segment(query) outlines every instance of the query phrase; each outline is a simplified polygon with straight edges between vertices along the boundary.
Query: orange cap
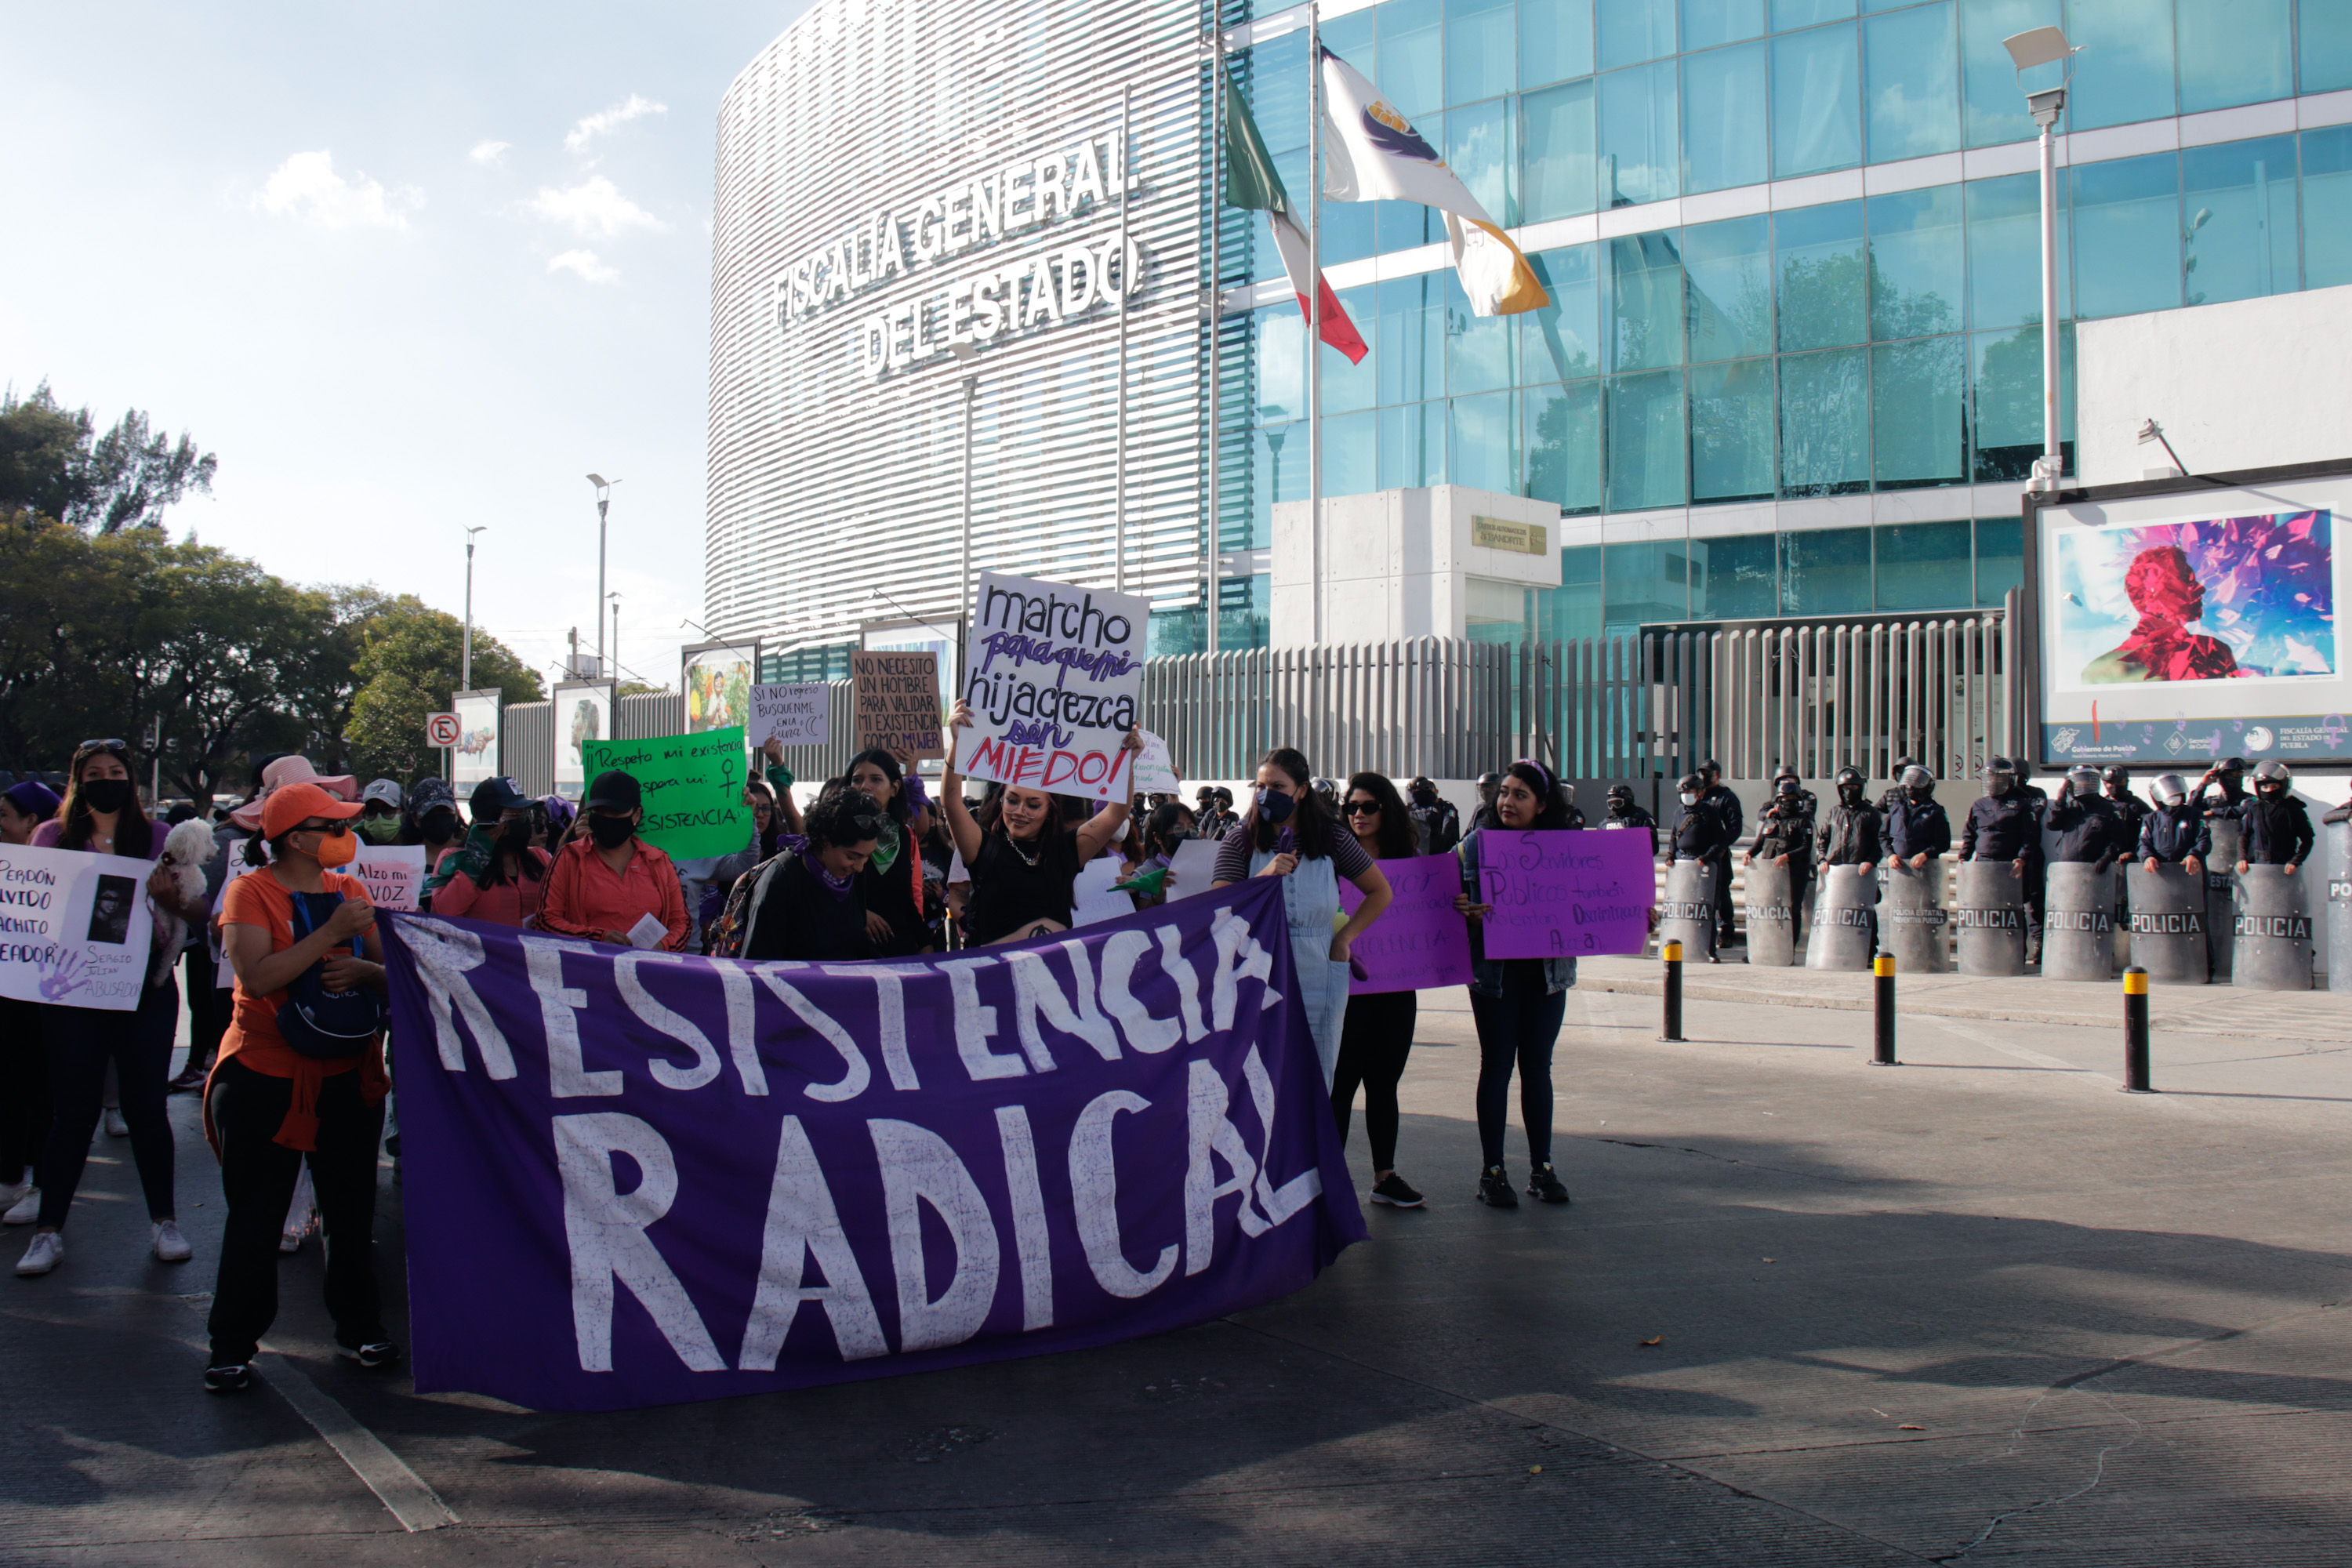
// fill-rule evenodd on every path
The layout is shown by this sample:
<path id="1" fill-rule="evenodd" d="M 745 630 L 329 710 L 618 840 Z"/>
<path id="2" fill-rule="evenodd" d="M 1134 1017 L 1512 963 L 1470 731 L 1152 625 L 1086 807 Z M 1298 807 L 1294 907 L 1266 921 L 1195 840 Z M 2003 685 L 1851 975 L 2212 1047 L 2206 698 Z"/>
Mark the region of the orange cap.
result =
<path id="1" fill-rule="evenodd" d="M 346 819 L 358 816 L 362 808 L 357 804 L 340 800 L 315 783 L 303 782 L 283 785 L 272 791 L 263 803 L 261 825 L 264 838 L 274 838 L 313 817 L 333 820 Z"/>

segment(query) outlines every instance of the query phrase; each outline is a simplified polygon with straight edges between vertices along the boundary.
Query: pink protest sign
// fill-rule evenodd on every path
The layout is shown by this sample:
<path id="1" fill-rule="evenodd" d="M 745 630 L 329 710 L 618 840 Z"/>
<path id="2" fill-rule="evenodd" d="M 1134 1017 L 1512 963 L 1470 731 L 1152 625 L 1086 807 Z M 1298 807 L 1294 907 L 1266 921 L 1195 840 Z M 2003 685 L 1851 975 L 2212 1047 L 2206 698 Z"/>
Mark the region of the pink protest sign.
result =
<path id="1" fill-rule="evenodd" d="M 1485 952 L 1489 959 L 1555 957 L 1639 952 L 1644 945 L 1655 890 L 1645 834 L 1596 830 L 1488 831 L 1479 833 L 1481 902 L 1493 907 L 1484 922 Z"/>
<path id="2" fill-rule="evenodd" d="M 1351 952 L 1369 972 L 1370 979 L 1351 979 L 1350 994 L 1398 992 L 1466 984 L 1472 976 L 1466 921 L 1454 905 L 1461 890 L 1460 862 L 1450 853 L 1415 858 L 1382 860 L 1378 864 L 1396 897 L 1370 929 L 1354 940 Z M 1352 883 L 1341 880 L 1339 891 L 1344 910 L 1351 917 L 1364 898 Z"/>

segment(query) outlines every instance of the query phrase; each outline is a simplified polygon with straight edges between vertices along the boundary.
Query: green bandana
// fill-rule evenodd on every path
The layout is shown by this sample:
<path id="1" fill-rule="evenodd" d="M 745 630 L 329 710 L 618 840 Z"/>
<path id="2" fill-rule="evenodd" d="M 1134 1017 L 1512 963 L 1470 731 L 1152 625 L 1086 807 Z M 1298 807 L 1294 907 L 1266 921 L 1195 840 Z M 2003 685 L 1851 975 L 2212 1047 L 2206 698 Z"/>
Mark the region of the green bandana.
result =
<path id="1" fill-rule="evenodd" d="M 900 831 L 895 821 L 885 815 L 882 819 L 884 831 L 877 837 L 877 847 L 868 863 L 877 873 L 887 873 L 895 863 L 900 851 L 902 841 Z"/>

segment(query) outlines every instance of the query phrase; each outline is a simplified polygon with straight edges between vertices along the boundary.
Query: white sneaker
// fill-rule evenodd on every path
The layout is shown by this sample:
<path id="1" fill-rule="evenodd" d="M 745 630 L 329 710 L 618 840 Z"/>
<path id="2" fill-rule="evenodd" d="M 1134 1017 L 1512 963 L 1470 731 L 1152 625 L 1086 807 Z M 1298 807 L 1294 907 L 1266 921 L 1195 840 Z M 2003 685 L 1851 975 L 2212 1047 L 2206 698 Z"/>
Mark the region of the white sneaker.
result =
<path id="1" fill-rule="evenodd" d="M 152 1223 L 151 1245 L 153 1254 L 160 1262 L 175 1263 L 187 1261 L 192 1257 L 192 1248 L 172 1218 Z"/>
<path id="2" fill-rule="evenodd" d="M 24 1195 L 6 1210 L 5 1215 L 0 1215 L 0 1224 L 10 1226 L 21 1226 L 34 1223 L 37 1216 L 40 1202 L 40 1190 L 37 1185 L 26 1189 Z"/>
<path id="3" fill-rule="evenodd" d="M 121 1138 L 129 1136 L 130 1127 L 118 1108 L 109 1108 L 105 1109 L 104 1117 L 105 1130 L 109 1136 Z"/>
<path id="4" fill-rule="evenodd" d="M 16 1267 L 16 1273 L 20 1277 L 33 1277 L 46 1274 L 55 1268 L 62 1259 L 65 1250 L 61 1235 L 56 1232 L 37 1232 L 26 1250 Z"/>
<path id="5" fill-rule="evenodd" d="M 11 1184 L 0 1184 L 0 1212 L 13 1207 L 33 1190 L 30 1178 Z"/>

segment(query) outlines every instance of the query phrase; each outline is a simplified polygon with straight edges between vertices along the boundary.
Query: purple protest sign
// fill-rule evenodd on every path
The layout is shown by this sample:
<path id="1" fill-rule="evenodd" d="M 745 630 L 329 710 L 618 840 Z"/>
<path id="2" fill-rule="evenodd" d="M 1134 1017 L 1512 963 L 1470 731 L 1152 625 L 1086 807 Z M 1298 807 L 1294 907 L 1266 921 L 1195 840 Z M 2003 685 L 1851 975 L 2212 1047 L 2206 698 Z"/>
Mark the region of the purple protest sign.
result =
<path id="1" fill-rule="evenodd" d="M 1350 951 L 1369 973 L 1370 979 L 1351 979 L 1350 995 L 1407 991 L 1466 984 L 1472 977 L 1466 921 L 1454 906 L 1461 889 L 1460 862 L 1451 854 L 1381 860 L 1380 868 L 1391 885 L 1395 900 L 1370 928 L 1353 941 Z M 1351 882 L 1341 880 L 1339 891 L 1345 913 L 1352 917 L 1364 897 Z"/>
<path id="2" fill-rule="evenodd" d="M 1491 959 L 1554 957 L 1641 952 L 1646 940 L 1649 911 L 1654 901 L 1654 881 L 1646 833 L 1597 830 L 1486 831 L 1479 833 L 1481 901 L 1493 909 L 1484 921 L 1484 952 Z"/>
<path id="3" fill-rule="evenodd" d="M 403 1123 L 413 1363 L 419 1391 L 469 1390 L 543 1410 L 613 1409 L 792 1388 L 1102 1344 L 1220 1317 L 1299 1289 L 1364 1232 L 1304 1014 L 1296 1006 L 1280 883 L 1267 879 L 1055 938 L 896 963 L 740 963 L 630 950 L 443 917 L 385 917 Z"/>

